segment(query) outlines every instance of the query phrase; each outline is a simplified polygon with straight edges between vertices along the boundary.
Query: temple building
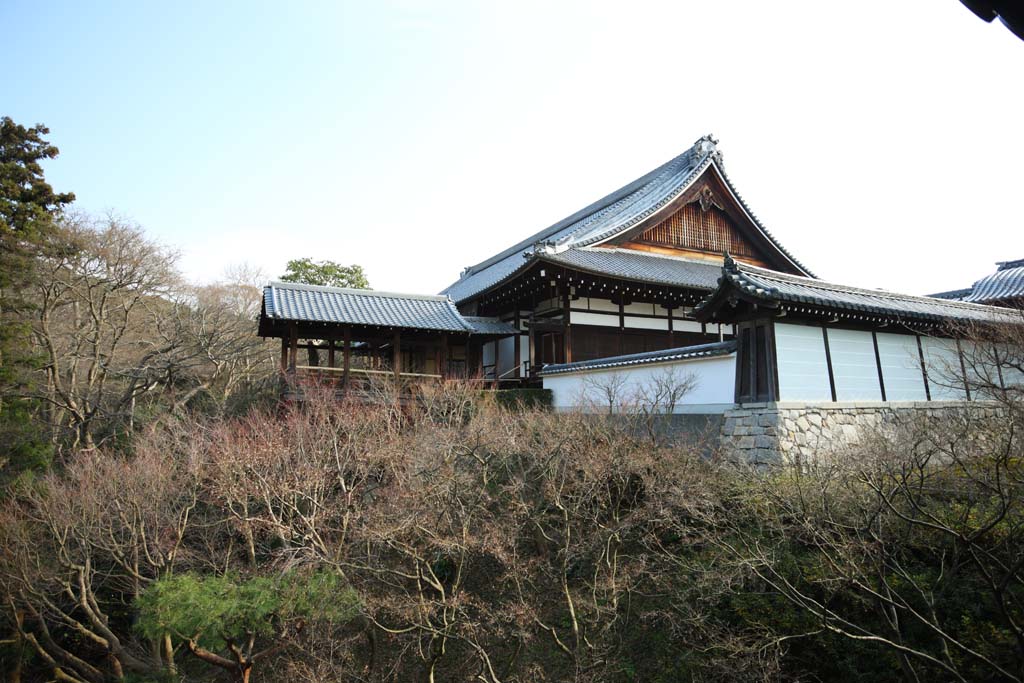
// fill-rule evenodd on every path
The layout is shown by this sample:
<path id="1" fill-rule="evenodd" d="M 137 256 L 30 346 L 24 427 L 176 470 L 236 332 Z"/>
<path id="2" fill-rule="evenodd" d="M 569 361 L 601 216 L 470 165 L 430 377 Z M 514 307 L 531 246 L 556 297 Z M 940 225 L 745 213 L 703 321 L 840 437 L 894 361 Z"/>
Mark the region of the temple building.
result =
<path id="1" fill-rule="evenodd" d="M 805 441 L 793 440 L 794 424 L 822 425 L 841 412 L 843 429 L 857 419 L 869 424 L 885 411 L 988 399 L 984 392 L 1024 389 L 1024 374 L 998 367 L 1003 348 L 976 347 L 970 330 L 1021 324 L 1020 304 L 1024 301 L 1024 260 L 1005 262 L 970 288 L 924 297 L 820 281 L 760 223 L 728 177 L 716 141 L 707 135 L 672 160 L 553 225 L 468 268 L 436 297 L 274 283 L 266 287 L 259 334 L 281 339 L 281 370 L 339 377 L 342 386 L 381 374 L 407 379 L 466 378 L 495 387 L 542 386 L 551 391 L 555 409 L 570 409 L 596 401 L 615 411 L 650 398 L 652 382 L 673 399 L 666 412 L 713 415 L 722 421 L 722 438 L 756 459 L 807 448 Z M 665 391 L 665 377 L 685 378 L 686 392 Z"/>
<path id="2" fill-rule="evenodd" d="M 385 366 L 410 375 L 476 376 L 504 385 L 539 383 L 539 371 L 544 366 L 721 341 L 732 338 L 733 326 L 696 320 L 693 308 L 718 285 L 725 251 L 740 262 L 789 274 L 812 277 L 812 273 L 785 249 L 755 217 L 726 174 L 716 140 L 706 135 L 677 157 L 557 223 L 468 268 L 436 298 L 278 283 L 267 286 L 260 324 L 260 335 L 281 338 L 283 368 L 337 367 L 337 362 L 322 362 L 343 356 L 366 370 L 378 371 Z M 298 349 L 310 350 L 309 363 L 300 362 Z M 435 315 L 420 314 L 426 307 L 440 311 Z"/>

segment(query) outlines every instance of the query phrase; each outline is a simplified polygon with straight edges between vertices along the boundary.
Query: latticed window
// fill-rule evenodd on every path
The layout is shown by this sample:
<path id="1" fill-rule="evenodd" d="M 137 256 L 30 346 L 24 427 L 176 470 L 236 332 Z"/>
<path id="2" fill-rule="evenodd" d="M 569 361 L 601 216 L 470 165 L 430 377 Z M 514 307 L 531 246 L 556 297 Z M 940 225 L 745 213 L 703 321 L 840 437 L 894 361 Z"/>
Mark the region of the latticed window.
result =
<path id="1" fill-rule="evenodd" d="M 704 251 L 721 254 L 724 250 L 735 256 L 756 257 L 755 252 L 739 232 L 729 221 L 724 211 L 714 206 L 704 210 L 695 202 L 687 205 L 657 225 L 644 232 L 640 237 L 640 241 L 663 246 Z"/>

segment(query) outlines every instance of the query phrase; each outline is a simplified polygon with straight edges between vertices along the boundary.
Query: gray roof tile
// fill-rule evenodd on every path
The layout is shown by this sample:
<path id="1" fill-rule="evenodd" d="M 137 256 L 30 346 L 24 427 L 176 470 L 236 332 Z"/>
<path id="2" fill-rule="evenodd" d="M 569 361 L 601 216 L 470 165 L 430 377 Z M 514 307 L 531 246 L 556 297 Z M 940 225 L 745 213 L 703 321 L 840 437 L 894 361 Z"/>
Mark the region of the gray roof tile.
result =
<path id="1" fill-rule="evenodd" d="M 502 336 L 515 335 L 517 331 L 515 327 L 512 323 L 502 321 L 498 318 L 477 316 L 463 316 L 463 319 L 472 326 L 474 334 L 485 335 L 497 335 Z"/>
<path id="2" fill-rule="evenodd" d="M 407 328 L 456 332 L 473 332 L 473 326 L 464 319 L 448 297 L 388 293 L 371 290 L 346 289 L 280 282 L 274 282 L 264 288 L 264 314 L 268 319 L 310 322 L 335 323 L 382 327 Z"/>
<path id="3" fill-rule="evenodd" d="M 713 262 L 650 254 L 633 250 L 597 248 L 583 249 L 572 248 L 562 252 L 542 255 L 542 260 L 597 274 L 657 284 L 708 290 L 713 290 L 721 273 L 721 265 Z"/>
<path id="4" fill-rule="evenodd" d="M 979 322 L 1020 322 L 1020 315 L 1015 316 L 1004 309 L 976 304 L 930 297 L 901 294 L 880 290 L 866 289 L 824 282 L 817 279 L 802 277 L 747 265 L 727 257 L 718 289 L 694 309 L 698 316 L 714 302 L 721 301 L 721 294 L 732 288 L 761 301 L 812 305 L 829 309 L 876 315 L 903 320 Z"/>
<path id="5" fill-rule="evenodd" d="M 733 340 L 721 342 L 610 357 L 564 364 L 554 364 L 545 366 L 541 371 L 540 375 L 552 375 L 579 371 L 604 369 L 700 358 L 722 356 L 735 353 L 737 343 Z"/>
<path id="6" fill-rule="evenodd" d="M 713 163 L 735 196 L 770 243 L 803 272 L 809 272 L 786 251 L 757 220 L 732 186 L 721 165 L 720 155 L 711 136 L 704 136 L 683 153 L 656 169 L 572 215 L 500 253 L 466 270 L 460 279 L 442 291 L 459 304 L 510 278 L 532 263 L 536 251 L 544 245 L 555 245 L 559 251 L 593 245 L 631 228 L 664 207 L 681 194 Z M 678 286 L 689 286 L 684 281 Z"/>
<path id="7" fill-rule="evenodd" d="M 939 297 L 977 303 L 1012 303 L 1016 301 L 1024 301 L 1024 259 L 1009 261 L 997 263 L 997 271 L 975 282 L 972 287 L 933 295 Z"/>

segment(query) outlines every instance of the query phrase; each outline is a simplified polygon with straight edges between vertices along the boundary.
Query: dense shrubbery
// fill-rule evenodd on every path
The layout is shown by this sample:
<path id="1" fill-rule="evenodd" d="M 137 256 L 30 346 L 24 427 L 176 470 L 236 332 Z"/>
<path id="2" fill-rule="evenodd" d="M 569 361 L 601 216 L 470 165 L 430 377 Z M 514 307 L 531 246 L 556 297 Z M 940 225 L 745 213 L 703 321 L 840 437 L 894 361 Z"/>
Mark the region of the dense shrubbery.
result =
<path id="1" fill-rule="evenodd" d="M 8 503 L 2 511 L 3 584 L 14 634 L 4 657 L 10 669 L 15 647 L 23 652 L 23 680 L 215 679 L 337 681 L 647 681 L 815 678 L 828 680 L 1013 679 L 1020 677 L 1021 522 L 1019 420 L 1005 412 L 981 423 L 969 414 L 937 424 L 909 424 L 842 457 L 768 473 L 664 447 L 618 417 L 587 416 L 526 409 L 511 412 L 469 387 L 455 384 L 424 390 L 416 405 L 348 403 L 310 386 L 303 403 L 235 418 L 165 418 L 135 437 L 129 454 L 98 450 L 82 454 Z"/>

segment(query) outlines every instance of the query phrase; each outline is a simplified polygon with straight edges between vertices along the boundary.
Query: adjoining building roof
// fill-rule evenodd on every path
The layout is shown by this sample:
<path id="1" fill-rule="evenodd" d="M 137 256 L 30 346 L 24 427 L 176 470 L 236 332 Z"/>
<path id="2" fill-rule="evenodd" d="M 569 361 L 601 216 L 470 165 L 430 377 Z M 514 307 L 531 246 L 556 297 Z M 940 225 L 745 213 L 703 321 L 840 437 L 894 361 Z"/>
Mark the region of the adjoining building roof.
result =
<path id="1" fill-rule="evenodd" d="M 303 322 L 332 323 L 380 327 L 405 328 L 468 333 L 475 329 L 464 319 L 448 297 L 391 293 L 372 290 L 347 289 L 280 282 L 273 282 L 264 289 L 263 316 L 269 319 Z"/>
<path id="2" fill-rule="evenodd" d="M 541 375 L 549 375 L 623 367 L 722 356 L 734 353 L 737 347 L 734 340 L 641 353 L 624 355 L 571 363 L 546 365 L 540 372 Z"/>
<path id="3" fill-rule="evenodd" d="M 472 316 L 463 316 L 463 318 L 473 329 L 473 334 L 481 335 L 502 336 L 509 336 L 517 334 L 517 328 L 511 323 L 502 321 L 498 318 L 494 317 Z"/>
<path id="4" fill-rule="evenodd" d="M 979 279 L 969 288 L 939 293 L 931 295 L 938 298 L 988 304 L 1012 304 L 1018 302 L 1024 302 L 1024 258 L 1010 261 L 998 262 L 996 272 Z"/>
<path id="5" fill-rule="evenodd" d="M 936 298 L 894 293 L 882 290 L 872 290 L 825 282 L 815 279 L 786 274 L 741 263 L 726 255 L 718 289 L 694 308 L 697 319 L 707 320 L 737 295 L 751 301 L 789 310 L 818 309 L 836 314 L 840 317 L 868 320 L 877 319 L 924 322 L 1021 322 L 1020 316 L 1002 308 Z"/>
<path id="6" fill-rule="evenodd" d="M 480 263 L 465 270 L 460 279 L 442 291 L 459 304 L 505 281 L 536 260 L 539 252 L 563 253 L 604 242 L 636 226 L 642 221 L 668 206 L 681 195 L 709 168 L 715 168 L 726 185 L 771 246 L 776 249 L 780 259 L 792 264 L 795 269 L 810 274 L 808 270 L 792 257 L 759 222 L 740 197 L 725 174 L 715 140 L 710 136 L 703 136 L 688 149 L 665 164 L 570 216 Z"/>

